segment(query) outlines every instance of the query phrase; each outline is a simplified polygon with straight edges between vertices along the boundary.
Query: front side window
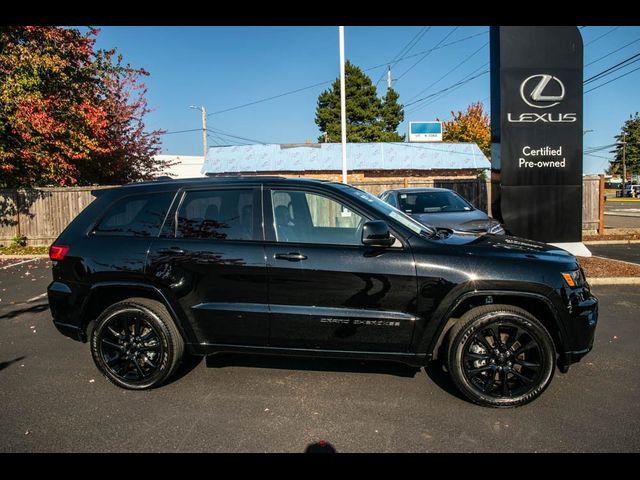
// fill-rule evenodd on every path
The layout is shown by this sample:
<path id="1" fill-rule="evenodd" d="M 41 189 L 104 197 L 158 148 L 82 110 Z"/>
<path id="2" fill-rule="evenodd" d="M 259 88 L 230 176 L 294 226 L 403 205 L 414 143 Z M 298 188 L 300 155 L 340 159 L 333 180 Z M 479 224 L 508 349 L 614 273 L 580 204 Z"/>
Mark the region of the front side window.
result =
<path id="1" fill-rule="evenodd" d="M 123 197 L 112 205 L 92 233 L 96 235 L 137 236 L 149 237 L 157 236 L 173 199 L 175 192 L 164 192 L 162 193 L 150 193 L 142 195 L 135 195 Z"/>
<path id="2" fill-rule="evenodd" d="M 366 219 L 339 202 L 330 198 L 318 194 L 307 192 L 290 190 L 273 190 L 271 194 L 274 222 L 274 226 L 277 241 L 282 242 L 307 243 L 345 245 L 360 245 L 362 226 Z"/>
<path id="3" fill-rule="evenodd" d="M 195 191 L 187 192 L 178 210 L 176 217 L 176 238 L 193 238 L 223 240 L 254 240 L 253 220 L 254 210 L 254 195 L 252 189 L 221 189 L 217 190 Z"/>

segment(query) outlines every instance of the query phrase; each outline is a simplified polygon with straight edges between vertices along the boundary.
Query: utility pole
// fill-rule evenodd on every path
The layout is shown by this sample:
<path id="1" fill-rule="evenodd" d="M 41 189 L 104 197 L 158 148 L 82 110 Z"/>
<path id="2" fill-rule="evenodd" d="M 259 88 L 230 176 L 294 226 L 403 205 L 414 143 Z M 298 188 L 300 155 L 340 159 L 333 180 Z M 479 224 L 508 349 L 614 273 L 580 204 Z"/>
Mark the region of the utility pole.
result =
<path id="1" fill-rule="evenodd" d="M 203 146 L 203 162 L 206 161 L 207 149 L 207 135 L 206 116 L 207 118 L 206 112 L 206 108 L 203 106 L 197 106 L 191 105 L 190 108 L 200 110 L 202 115 L 202 124 Z"/>
<path id="2" fill-rule="evenodd" d="M 387 88 L 388 90 L 391 89 L 392 81 L 391 70 L 390 66 L 388 66 L 387 81 Z"/>
<path id="3" fill-rule="evenodd" d="M 623 133 L 623 192 L 626 182 L 626 133 L 627 132 Z"/>

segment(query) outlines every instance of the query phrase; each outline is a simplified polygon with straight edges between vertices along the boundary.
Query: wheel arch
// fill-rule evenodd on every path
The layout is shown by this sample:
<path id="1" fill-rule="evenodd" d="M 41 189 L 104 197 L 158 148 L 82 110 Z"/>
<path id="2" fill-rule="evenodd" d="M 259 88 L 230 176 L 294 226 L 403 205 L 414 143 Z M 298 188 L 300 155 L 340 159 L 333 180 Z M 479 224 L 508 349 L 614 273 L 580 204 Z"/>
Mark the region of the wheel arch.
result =
<path id="1" fill-rule="evenodd" d="M 541 294 L 529 292 L 494 290 L 466 292 L 458 297 L 441 320 L 435 334 L 432 338 L 427 350 L 428 356 L 433 359 L 441 358 L 448 334 L 463 314 L 475 307 L 491 304 L 505 304 L 519 307 L 527 311 L 539 320 L 548 331 L 552 338 L 557 352 L 563 351 L 566 335 L 557 309 L 550 299 Z"/>
<path id="2" fill-rule="evenodd" d="M 170 300 L 170 296 L 161 289 L 153 285 L 141 282 L 122 282 L 111 281 L 95 283 L 91 288 L 82 306 L 82 322 L 80 326 L 82 341 L 86 342 L 90 335 L 90 331 L 100 313 L 114 303 L 130 298 L 139 297 L 158 301 L 164 305 L 181 335 L 186 343 L 191 341 L 193 334 L 178 305 Z"/>

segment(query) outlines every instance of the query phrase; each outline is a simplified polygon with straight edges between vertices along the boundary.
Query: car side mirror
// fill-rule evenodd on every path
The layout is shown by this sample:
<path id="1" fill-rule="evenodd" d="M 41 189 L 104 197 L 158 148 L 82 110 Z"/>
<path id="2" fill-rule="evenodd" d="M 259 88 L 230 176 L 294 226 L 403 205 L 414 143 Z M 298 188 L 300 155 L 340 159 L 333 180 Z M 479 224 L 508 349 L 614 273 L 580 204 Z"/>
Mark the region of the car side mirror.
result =
<path id="1" fill-rule="evenodd" d="M 370 221 L 365 222 L 362 229 L 362 243 L 365 245 L 375 247 L 388 247 L 394 244 L 395 238 L 390 233 L 387 223 L 381 220 Z"/>

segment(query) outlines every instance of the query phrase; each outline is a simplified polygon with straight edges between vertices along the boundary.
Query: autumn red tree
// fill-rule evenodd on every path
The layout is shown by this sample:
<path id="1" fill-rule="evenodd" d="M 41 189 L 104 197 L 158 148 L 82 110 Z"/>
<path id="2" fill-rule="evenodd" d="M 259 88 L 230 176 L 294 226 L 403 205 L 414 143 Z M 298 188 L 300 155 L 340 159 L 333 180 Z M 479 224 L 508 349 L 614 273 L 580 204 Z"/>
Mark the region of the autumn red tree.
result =
<path id="1" fill-rule="evenodd" d="M 96 50 L 94 46 L 99 30 L 90 28 L 85 34 L 74 28 L 46 27 L 0 27 L 0 185 L 5 187 L 110 183 L 114 184 L 150 178 L 162 172 L 166 165 L 151 158 L 160 151 L 160 131 L 146 132 L 143 119 L 149 110 L 145 96 L 146 88 L 140 79 L 149 73 L 125 64 L 115 50 Z"/>
<path id="2" fill-rule="evenodd" d="M 448 142 L 471 142 L 476 143 L 483 153 L 490 159 L 491 140 L 490 123 L 489 115 L 484 110 L 482 102 L 475 102 L 468 106 L 466 112 L 458 111 L 457 113 L 451 112 L 452 119 L 443 122 L 443 141 Z"/>

